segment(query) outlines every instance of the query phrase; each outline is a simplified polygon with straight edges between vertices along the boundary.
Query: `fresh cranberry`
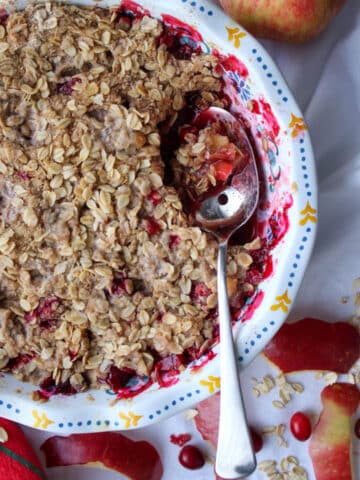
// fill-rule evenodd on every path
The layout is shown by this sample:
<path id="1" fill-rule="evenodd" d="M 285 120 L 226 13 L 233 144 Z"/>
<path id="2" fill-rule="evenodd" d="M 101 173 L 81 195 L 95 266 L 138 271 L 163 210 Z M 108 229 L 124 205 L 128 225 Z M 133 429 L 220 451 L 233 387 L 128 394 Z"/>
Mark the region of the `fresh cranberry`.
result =
<path id="1" fill-rule="evenodd" d="M 57 85 L 57 92 L 64 95 L 71 96 L 73 92 L 73 86 L 77 83 L 82 83 L 82 80 L 79 78 L 75 77 L 63 83 Z"/>
<path id="2" fill-rule="evenodd" d="M 296 439 L 300 441 L 304 441 L 308 440 L 311 434 L 312 430 L 311 424 L 309 419 L 304 413 L 300 412 L 295 412 L 297 413 L 293 414 L 290 420 L 290 429 L 293 435 Z"/>
<path id="3" fill-rule="evenodd" d="M 360 417 L 356 422 L 355 424 L 354 431 L 357 438 L 360 439 Z"/>
<path id="4" fill-rule="evenodd" d="M 34 355 L 32 354 L 21 354 L 16 357 L 9 360 L 8 364 L 6 365 L 6 369 L 10 370 L 11 371 L 17 370 L 20 366 L 28 364 L 34 357 Z"/>
<path id="5" fill-rule="evenodd" d="M 0 24 L 1 26 L 5 26 L 7 20 L 9 16 L 8 11 L 4 9 L 0 9 Z"/>
<path id="6" fill-rule="evenodd" d="M 250 433 L 253 445 L 254 451 L 257 453 L 262 449 L 263 445 L 263 440 L 261 435 L 256 431 L 252 428 L 250 426 Z"/>
<path id="7" fill-rule="evenodd" d="M 149 235 L 157 235 L 160 233 L 161 229 L 161 228 L 158 222 L 152 217 L 148 217 L 148 218 L 144 220 L 144 227 L 145 229 Z"/>
<path id="8" fill-rule="evenodd" d="M 161 201 L 162 197 L 161 197 L 160 193 L 154 190 L 152 190 L 147 196 L 147 200 L 151 202 L 154 205 L 152 206 L 157 206 Z"/>
<path id="9" fill-rule="evenodd" d="M 43 381 L 40 385 L 40 389 L 38 392 L 43 399 L 48 399 L 54 395 L 60 394 L 68 396 L 77 393 L 76 389 L 71 385 L 69 380 L 61 384 L 56 384 L 54 379 L 50 376 Z"/>
<path id="10" fill-rule="evenodd" d="M 181 240 L 179 236 L 171 234 L 169 237 L 169 248 L 172 250 L 179 244 Z"/>
<path id="11" fill-rule="evenodd" d="M 58 297 L 52 297 L 48 298 L 44 298 L 40 299 L 39 304 L 33 311 L 25 314 L 24 319 L 28 322 L 37 321 L 41 329 L 47 329 L 51 328 L 55 326 L 61 313 L 59 310 L 61 306 L 62 302 Z"/>
<path id="12" fill-rule="evenodd" d="M 125 294 L 131 295 L 132 291 L 133 291 L 132 287 L 132 283 L 121 271 L 114 276 L 112 283 L 111 290 L 111 294 L 114 295 L 119 296 Z"/>
<path id="13" fill-rule="evenodd" d="M 203 467 L 205 463 L 204 457 L 201 451 L 196 447 L 191 445 L 187 445 L 182 448 L 179 455 L 179 461 L 182 466 L 188 469 L 194 470 L 199 469 Z"/>
<path id="14" fill-rule="evenodd" d="M 204 306 L 208 303 L 206 301 L 207 297 L 213 292 L 203 283 L 199 283 L 195 285 L 193 285 L 190 295 L 191 298 L 194 303 L 198 303 Z"/>
<path id="15" fill-rule="evenodd" d="M 129 368 L 125 367 L 120 369 L 115 366 L 111 366 L 110 370 L 106 378 L 106 382 L 115 393 L 122 389 L 126 388 L 130 380 L 137 375 L 135 371 Z"/>
<path id="16" fill-rule="evenodd" d="M 17 171 L 17 175 L 23 180 L 30 180 L 32 178 L 30 174 L 26 172 Z"/>
<path id="17" fill-rule="evenodd" d="M 191 434 L 187 433 L 186 434 L 182 434 L 176 435 L 174 434 L 170 435 L 170 442 L 180 447 L 182 447 L 191 440 L 192 437 Z"/>

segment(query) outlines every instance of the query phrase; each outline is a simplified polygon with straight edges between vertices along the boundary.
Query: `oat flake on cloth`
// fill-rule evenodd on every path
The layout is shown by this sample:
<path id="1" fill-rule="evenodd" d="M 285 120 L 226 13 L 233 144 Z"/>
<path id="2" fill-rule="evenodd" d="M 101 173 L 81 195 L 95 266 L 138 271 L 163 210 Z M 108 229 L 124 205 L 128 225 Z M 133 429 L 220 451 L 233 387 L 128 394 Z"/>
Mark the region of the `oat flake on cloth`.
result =
<path id="1" fill-rule="evenodd" d="M 348 0 L 346 6 L 324 34 L 314 42 L 304 46 L 291 46 L 269 42 L 263 42 L 279 66 L 305 115 L 312 137 L 318 171 L 319 189 L 319 222 L 318 237 L 313 256 L 290 319 L 296 320 L 308 316 L 334 321 L 347 319 L 355 311 L 352 302 L 341 303 L 340 298 L 352 295 L 352 280 L 360 276 L 360 69 L 360 0 Z M 320 393 L 325 384 L 324 380 L 315 379 L 314 372 L 289 376 L 292 381 L 301 382 L 305 387 L 304 393 L 294 396 L 285 409 L 280 410 L 273 407 L 270 403 L 278 398 L 278 388 L 256 400 L 251 390 L 252 377 L 260 378 L 269 373 L 276 377 L 278 371 L 272 368 L 260 357 L 253 362 L 242 375 L 242 382 L 250 423 L 260 429 L 270 425 L 287 424 L 292 414 L 298 410 L 313 412 L 316 416 L 320 411 Z M 152 427 L 128 434 L 131 438 L 148 440 L 158 448 L 164 464 L 164 480 L 210 480 L 214 478 L 213 467 L 209 465 L 198 471 L 185 470 L 176 461 L 180 449 L 169 442 L 170 433 L 193 433 L 193 444 L 205 446 L 189 420 L 185 421 L 183 415 L 179 414 L 175 417 Z M 286 427 L 284 438 L 289 444 L 288 448 L 278 446 L 276 437 L 268 437 L 262 450 L 257 457 L 259 463 L 263 460 L 280 460 L 289 455 L 295 455 L 308 473 L 309 480 L 316 480 L 307 451 L 308 442 L 296 442 Z M 114 472 L 82 467 L 48 469 L 49 480 L 120 480 L 121 476 Z M 354 480 L 360 480 L 360 441 L 354 441 Z M 39 447 L 48 434 L 25 428 L 35 447 Z M 251 476 L 251 480 L 260 480 L 268 478 L 263 472 L 258 471 Z"/>

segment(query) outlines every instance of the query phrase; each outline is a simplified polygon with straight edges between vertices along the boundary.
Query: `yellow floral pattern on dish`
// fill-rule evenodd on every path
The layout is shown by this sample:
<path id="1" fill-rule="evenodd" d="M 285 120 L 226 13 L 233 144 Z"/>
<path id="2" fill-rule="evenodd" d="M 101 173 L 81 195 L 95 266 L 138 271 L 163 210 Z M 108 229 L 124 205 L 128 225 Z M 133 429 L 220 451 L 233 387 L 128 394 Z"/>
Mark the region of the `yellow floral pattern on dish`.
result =
<path id="1" fill-rule="evenodd" d="M 47 417 L 46 413 L 39 414 L 38 410 L 33 410 L 32 412 L 33 418 L 34 416 L 35 421 L 33 425 L 34 428 L 38 428 L 47 429 L 49 425 L 56 423 Z"/>
<path id="2" fill-rule="evenodd" d="M 208 389 L 210 394 L 214 393 L 216 389 L 217 390 L 220 389 L 220 377 L 210 376 L 209 375 L 208 380 L 200 380 L 200 384 L 203 386 L 206 386 Z"/>
<path id="3" fill-rule="evenodd" d="M 313 208 L 309 202 L 310 201 L 307 201 L 305 209 L 300 212 L 300 213 L 302 217 L 299 223 L 301 226 L 305 226 L 308 222 L 317 223 L 317 217 L 316 219 L 317 210 Z"/>
<path id="4" fill-rule="evenodd" d="M 288 294 L 288 290 L 286 290 L 281 296 L 277 296 L 275 300 L 278 302 L 271 306 L 271 311 L 276 311 L 280 309 L 286 314 L 289 310 L 288 306 L 291 304 L 291 299 L 290 299 Z"/>
<path id="5" fill-rule="evenodd" d="M 233 42 L 233 44 L 235 48 L 239 48 L 241 43 L 241 39 L 245 37 L 247 32 L 241 31 L 239 27 L 233 27 L 235 28 L 230 27 L 226 27 L 226 29 L 228 33 L 228 40 L 229 42 Z"/>
<path id="6" fill-rule="evenodd" d="M 307 127 L 303 118 L 295 116 L 294 114 L 291 114 L 291 120 L 289 124 L 289 128 L 293 129 L 291 134 L 294 138 L 298 136 L 302 131 L 306 131 Z"/>
<path id="7" fill-rule="evenodd" d="M 136 415 L 134 412 L 130 411 L 129 411 L 127 415 L 122 412 L 119 413 L 119 417 L 125 422 L 124 427 L 127 429 L 133 426 L 134 427 L 138 426 L 139 421 L 144 417 L 141 415 Z"/>

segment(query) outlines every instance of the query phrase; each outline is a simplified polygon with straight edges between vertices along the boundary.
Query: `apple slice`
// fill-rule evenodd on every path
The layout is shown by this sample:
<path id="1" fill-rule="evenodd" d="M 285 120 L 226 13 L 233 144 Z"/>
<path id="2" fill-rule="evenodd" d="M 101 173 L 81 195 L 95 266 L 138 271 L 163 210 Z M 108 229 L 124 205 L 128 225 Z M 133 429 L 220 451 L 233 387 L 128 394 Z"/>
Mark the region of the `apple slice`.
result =
<path id="1" fill-rule="evenodd" d="M 102 466 L 116 471 L 127 476 L 132 480 L 160 480 L 163 473 L 163 469 L 160 457 L 156 449 L 149 443 L 145 441 L 134 441 L 117 432 L 99 432 L 101 433 L 78 434 L 74 434 L 67 437 L 55 436 L 47 439 L 41 447 L 41 450 L 45 453 L 47 467 L 52 467 L 72 465 Z"/>
<path id="2" fill-rule="evenodd" d="M 310 441 L 309 450 L 315 473 L 316 480 L 352 480 L 351 455 L 351 417 L 356 411 L 360 403 L 360 391 L 356 385 L 341 383 L 336 383 L 326 387 L 321 394 L 321 398 L 323 405 L 323 409 Z"/>
<path id="3" fill-rule="evenodd" d="M 19 480 L 45 480 L 46 476 L 40 463 L 22 430 L 14 422 L 0 417 L 0 479 Z"/>
<path id="4" fill-rule="evenodd" d="M 312 318 L 306 318 L 297 322 L 283 325 L 278 332 L 264 350 L 263 353 L 267 359 L 285 373 L 307 370 L 327 370 L 339 373 L 347 373 L 359 357 L 360 349 L 360 336 L 358 330 L 348 323 L 342 322 L 331 323 Z"/>

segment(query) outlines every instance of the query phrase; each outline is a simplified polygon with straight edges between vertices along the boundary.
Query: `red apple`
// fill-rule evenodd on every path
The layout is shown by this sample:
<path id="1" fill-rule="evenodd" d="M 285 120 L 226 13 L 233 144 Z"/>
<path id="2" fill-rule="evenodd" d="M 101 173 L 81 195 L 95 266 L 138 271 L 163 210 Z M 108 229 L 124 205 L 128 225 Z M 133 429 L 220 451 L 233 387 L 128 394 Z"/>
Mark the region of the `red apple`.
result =
<path id="1" fill-rule="evenodd" d="M 341 383 L 336 383 L 326 387 L 322 392 L 321 397 L 323 408 L 319 421 L 314 430 L 309 447 L 309 451 L 312 461 L 315 473 L 316 480 L 352 480 L 351 455 L 351 417 L 356 411 L 360 402 L 360 391 L 356 385 Z"/>
<path id="2" fill-rule="evenodd" d="M 48 438 L 41 447 L 45 455 L 47 467 L 52 467 L 72 465 L 85 465 L 95 467 L 104 467 L 125 475 L 132 480 L 161 480 L 163 473 L 163 469 L 160 457 L 156 449 L 149 443 L 145 441 L 134 441 L 117 432 L 99 432 L 101 433 L 78 434 L 74 434 L 67 437 L 55 436 Z"/>
<path id="3" fill-rule="evenodd" d="M 225 11 L 229 14 L 245 28 L 254 35 L 260 37 L 296 43 L 304 42 L 312 39 L 325 29 L 329 22 L 338 12 L 345 3 L 345 0 L 238 0 L 219 0 Z"/>

